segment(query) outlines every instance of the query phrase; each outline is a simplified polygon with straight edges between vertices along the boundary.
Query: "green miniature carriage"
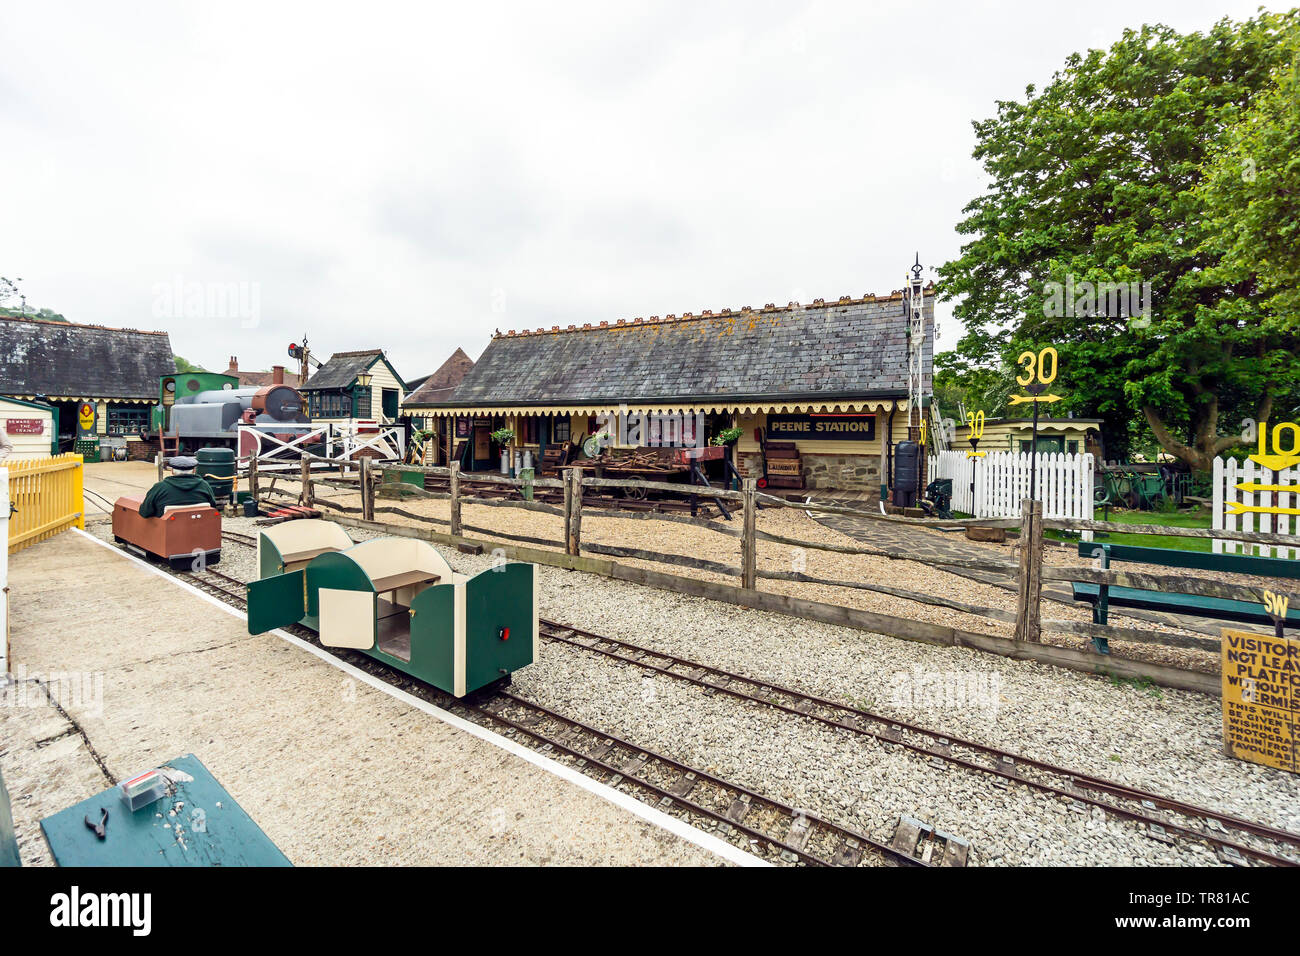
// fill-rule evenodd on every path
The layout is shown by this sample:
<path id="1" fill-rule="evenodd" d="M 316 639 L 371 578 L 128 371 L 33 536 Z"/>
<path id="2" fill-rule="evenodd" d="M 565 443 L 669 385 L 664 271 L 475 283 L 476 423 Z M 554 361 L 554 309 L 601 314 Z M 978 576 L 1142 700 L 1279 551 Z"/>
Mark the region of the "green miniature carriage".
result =
<path id="1" fill-rule="evenodd" d="M 317 631 L 322 646 L 358 650 L 458 698 L 509 679 L 511 674 L 535 660 L 539 640 L 535 566 L 509 561 L 469 577 L 452 571 L 440 554 L 424 540 L 398 537 L 377 538 L 354 545 L 339 524 L 318 519 L 303 519 L 269 527 L 258 537 L 259 580 L 248 584 L 248 629 L 253 635 L 298 622 Z"/>

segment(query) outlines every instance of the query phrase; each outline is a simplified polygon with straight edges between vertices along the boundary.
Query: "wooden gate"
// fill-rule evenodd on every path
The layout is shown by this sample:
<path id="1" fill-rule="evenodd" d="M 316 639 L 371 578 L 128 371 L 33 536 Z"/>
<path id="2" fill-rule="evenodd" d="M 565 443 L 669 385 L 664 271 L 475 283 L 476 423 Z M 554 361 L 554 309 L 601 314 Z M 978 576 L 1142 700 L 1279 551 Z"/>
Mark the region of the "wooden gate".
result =
<path id="1" fill-rule="evenodd" d="M 83 493 L 83 458 L 77 454 L 65 454 L 48 458 L 7 462 L 9 499 L 12 507 L 8 523 L 8 553 L 12 554 L 69 528 L 85 528 Z"/>

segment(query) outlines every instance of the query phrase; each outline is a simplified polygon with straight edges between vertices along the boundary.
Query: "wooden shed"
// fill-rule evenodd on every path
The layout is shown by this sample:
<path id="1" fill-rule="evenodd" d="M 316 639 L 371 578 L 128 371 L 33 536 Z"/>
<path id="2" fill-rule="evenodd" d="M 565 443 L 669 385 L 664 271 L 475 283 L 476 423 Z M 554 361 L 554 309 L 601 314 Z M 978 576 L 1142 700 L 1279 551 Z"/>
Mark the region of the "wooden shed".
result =
<path id="1" fill-rule="evenodd" d="M 57 452 L 57 409 L 47 404 L 0 395 L 0 427 L 14 448 L 9 458 L 19 460 L 46 458 Z"/>

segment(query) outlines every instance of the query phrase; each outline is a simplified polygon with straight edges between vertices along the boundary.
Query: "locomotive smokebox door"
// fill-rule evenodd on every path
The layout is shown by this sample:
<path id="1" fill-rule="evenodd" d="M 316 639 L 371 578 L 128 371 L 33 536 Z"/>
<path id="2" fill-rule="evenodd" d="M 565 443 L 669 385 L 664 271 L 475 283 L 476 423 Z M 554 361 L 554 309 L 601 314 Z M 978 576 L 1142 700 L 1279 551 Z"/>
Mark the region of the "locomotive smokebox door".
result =
<path id="1" fill-rule="evenodd" d="M 248 583 L 248 629 L 250 634 L 257 634 L 298 623 L 306 614 L 306 570 L 298 570 Z"/>

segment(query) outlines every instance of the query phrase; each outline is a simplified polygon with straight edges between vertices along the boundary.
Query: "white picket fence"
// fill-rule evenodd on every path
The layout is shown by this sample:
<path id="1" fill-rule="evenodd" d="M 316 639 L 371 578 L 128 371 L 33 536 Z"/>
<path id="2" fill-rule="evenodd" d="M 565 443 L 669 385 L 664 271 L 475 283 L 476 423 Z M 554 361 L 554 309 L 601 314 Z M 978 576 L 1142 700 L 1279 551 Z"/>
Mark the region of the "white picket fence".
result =
<path id="1" fill-rule="evenodd" d="M 1228 514 L 1229 505 L 1235 503 L 1249 507 L 1300 508 L 1300 493 L 1272 491 L 1242 491 L 1237 484 L 1275 485 L 1300 487 L 1300 468 L 1290 468 L 1275 472 L 1248 460 L 1244 462 L 1216 457 L 1213 464 L 1213 493 L 1212 528 L 1233 531 L 1290 534 L 1300 533 L 1300 516 L 1251 512 Z M 1294 559 L 1300 554 L 1299 548 L 1258 544 L 1212 539 L 1213 553 L 1242 553 L 1260 556 Z"/>
<path id="2" fill-rule="evenodd" d="M 948 478 L 953 480 L 953 509 L 981 518 L 996 517 L 1020 517 L 1021 500 L 1029 496 L 1031 457 L 1028 453 L 990 452 L 981 457 L 968 458 L 964 451 L 943 451 L 929 458 L 929 479 Z M 1043 502 L 1044 516 L 1050 518 L 1091 520 L 1093 516 L 1093 480 L 1094 460 L 1091 454 L 1038 453 L 1037 460 L 1036 497 Z M 1091 540 L 1091 532 L 1085 532 L 1085 540 Z"/>

